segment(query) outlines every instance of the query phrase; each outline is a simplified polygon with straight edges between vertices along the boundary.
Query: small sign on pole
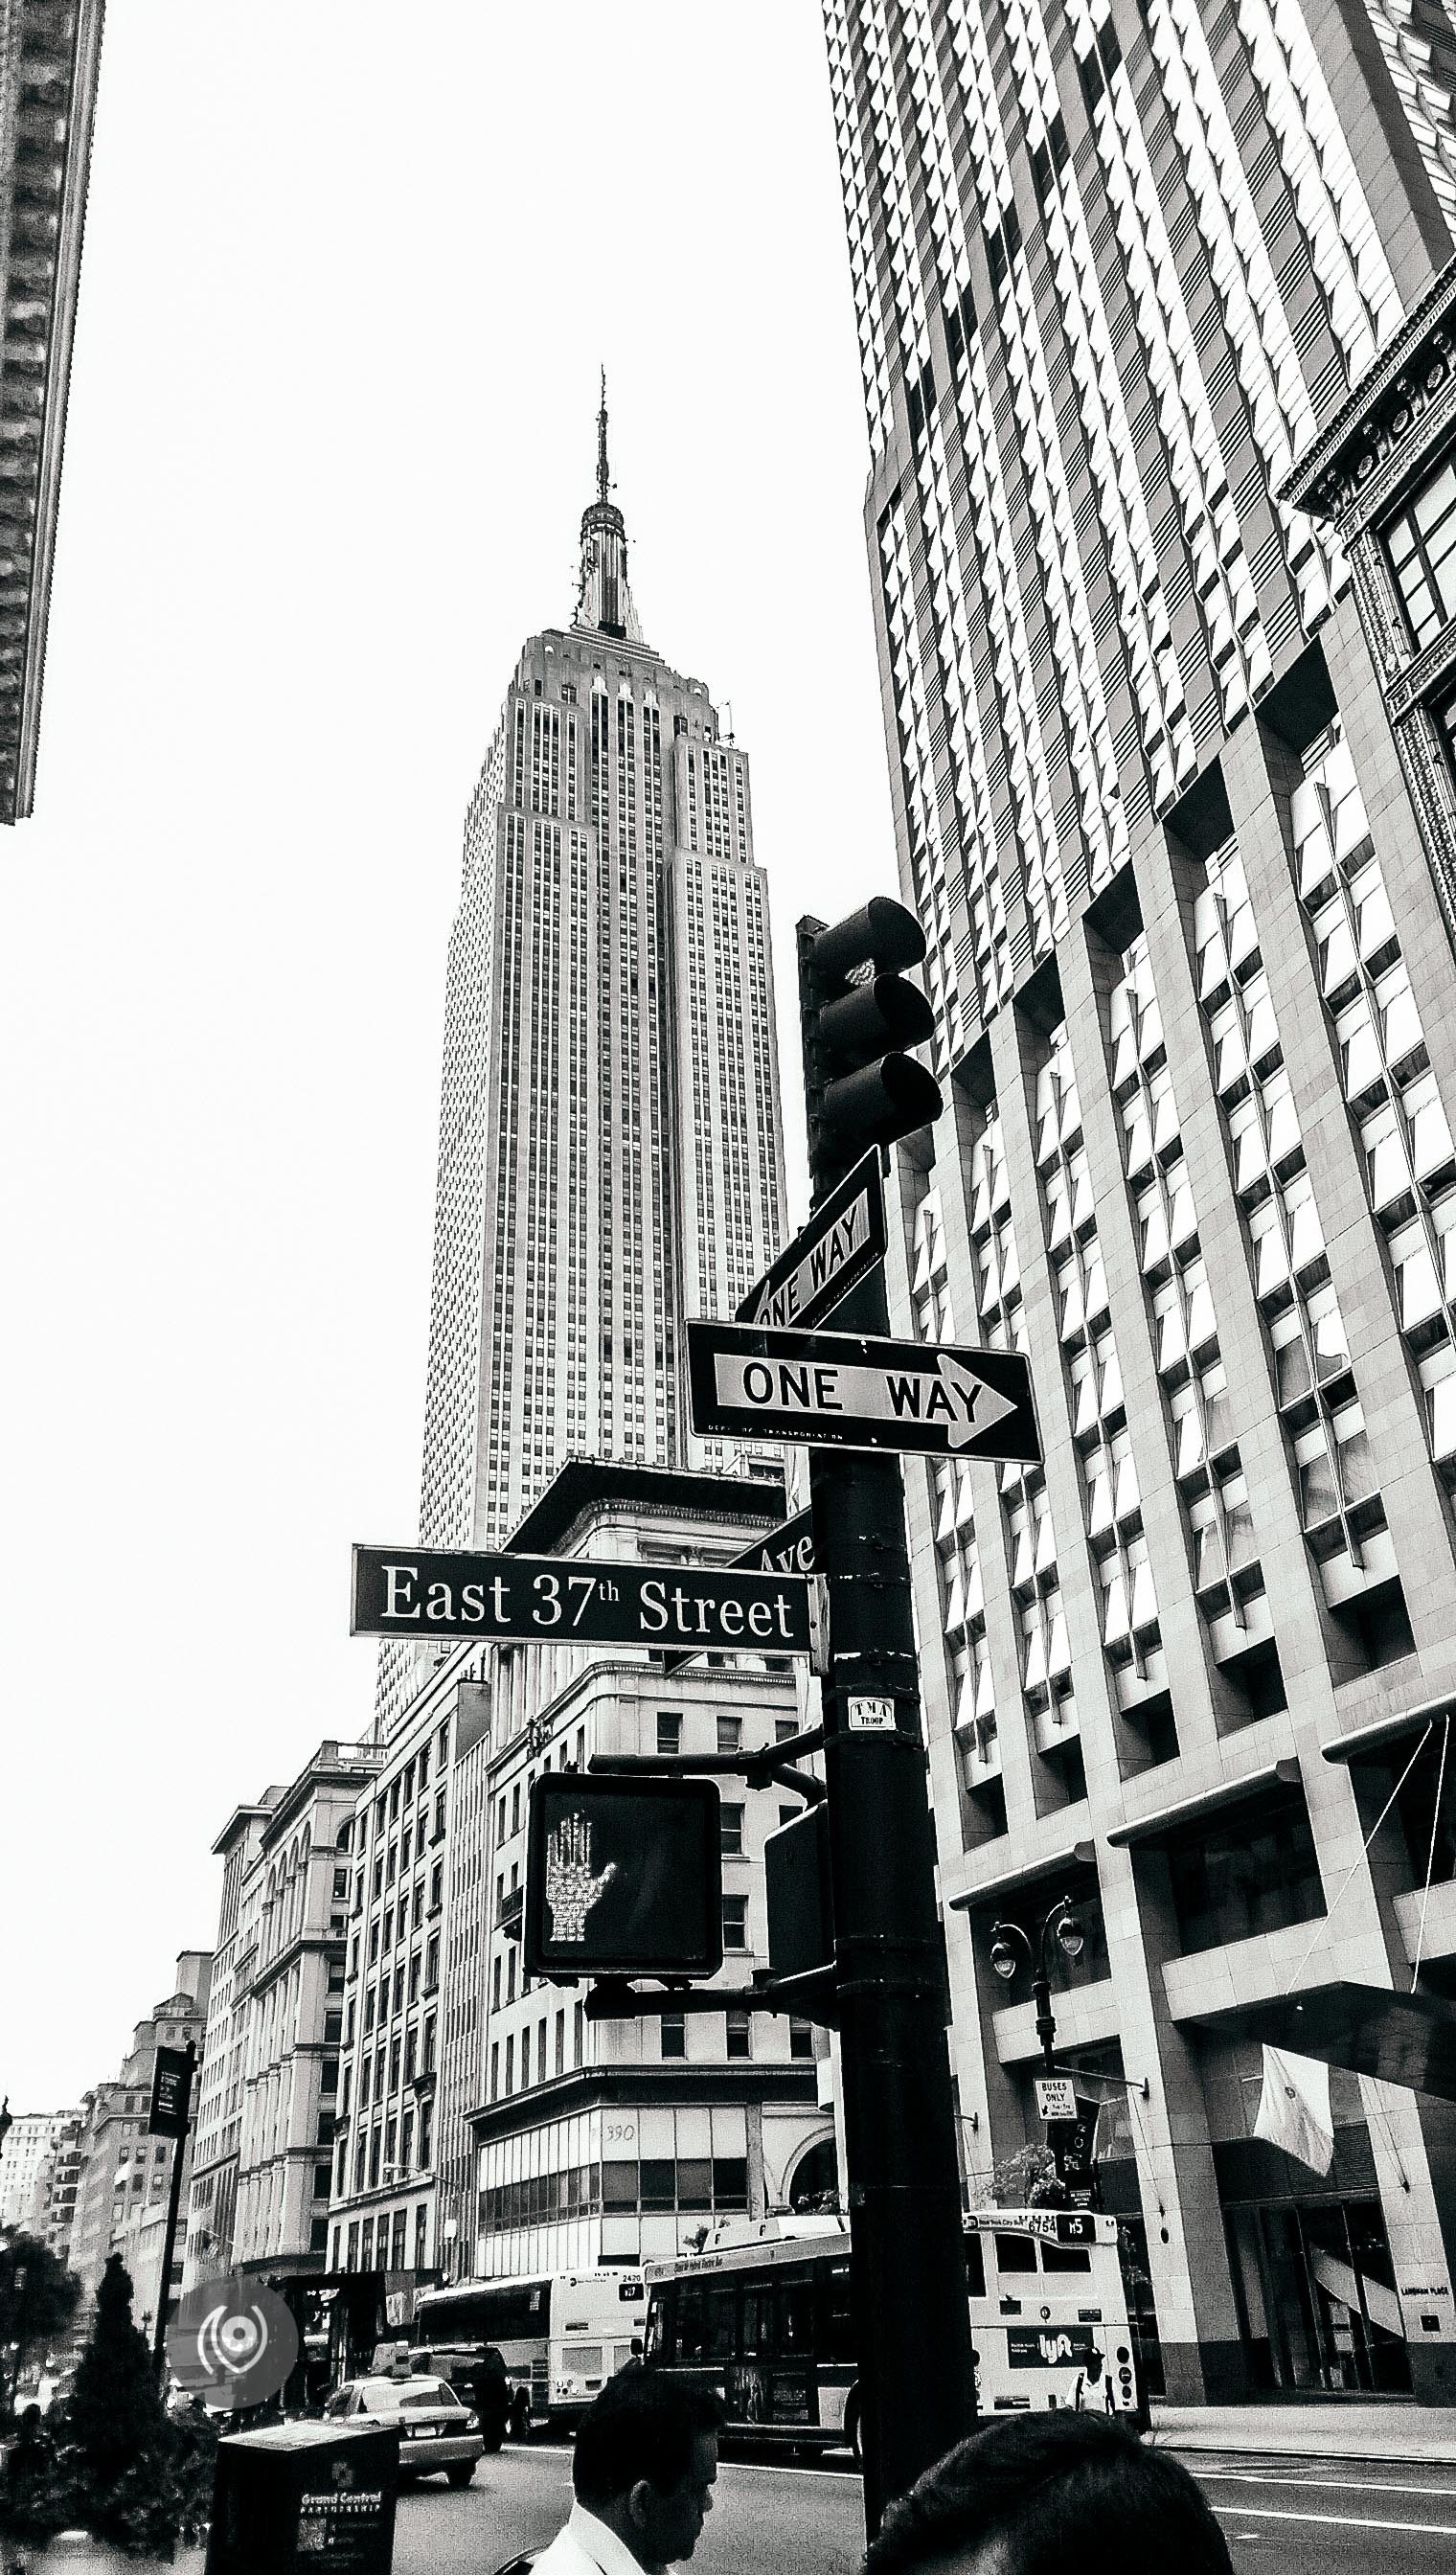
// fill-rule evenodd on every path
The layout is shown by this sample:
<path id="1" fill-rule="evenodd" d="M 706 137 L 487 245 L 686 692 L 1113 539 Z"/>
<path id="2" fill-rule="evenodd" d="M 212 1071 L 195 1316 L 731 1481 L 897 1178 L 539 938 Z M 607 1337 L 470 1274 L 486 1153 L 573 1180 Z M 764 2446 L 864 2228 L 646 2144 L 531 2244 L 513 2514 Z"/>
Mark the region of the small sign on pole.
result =
<path id="1" fill-rule="evenodd" d="M 744 1323 L 807 1328 L 831 1312 L 863 1278 L 883 1260 L 886 1249 L 885 1217 L 878 1150 L 868 1152 L 821 1204 L 806 1227 L 784 1251 L 736 1308 L 736 1319 Z"/>
<path id="2" fill-rule="evenodd" d="M 156 2052 L 148 2122 L 148 2134 L 181 2140 L 186 2135 L 189 2121 L 191 2080 L 194 2060 L 190 2051 L 160 2045 Z"/>
<path id="3" fill-rule="evenodd" d="M 1038 2112 L 1044 2122 L 1055 2120 L 1076 2120 L 1079 2115 L 1078 2102 L 1072 2077 L 1038 2075 L 1035 2079 L 1035 2090 Z"/>

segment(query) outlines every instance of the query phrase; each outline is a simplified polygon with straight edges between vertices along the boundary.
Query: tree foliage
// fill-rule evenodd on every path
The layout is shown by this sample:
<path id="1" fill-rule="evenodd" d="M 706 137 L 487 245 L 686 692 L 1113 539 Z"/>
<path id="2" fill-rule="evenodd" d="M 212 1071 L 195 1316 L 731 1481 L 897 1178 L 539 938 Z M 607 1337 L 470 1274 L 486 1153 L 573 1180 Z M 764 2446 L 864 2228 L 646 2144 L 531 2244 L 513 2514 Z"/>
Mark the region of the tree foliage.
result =
<path id="1" fill-rule="evenodd" d="M 99 2287 L 93 2331 L 81 2361 L 66 2415 L 66 2435 L 100 2485 L 116 2480 L 133 2461 L 165 2446 L 169 2427 L 147 2341 L 132 2318 L 132 2282 L 118 2255 L 111 2255 Z"/>
<path id="2" fill-rule="evenodd" d="M 989 2178 L 988 2198 L 997 2207 L 1045 2206 L 1066 2208 L 1072 2204 L 1070 2193 L 1059 2177 L 1052 2154 L 1044 2144 L 1028 2143 L 994 2164 Z"/>
<path id="3" fill-rule="evenodd" d="M 170 2554 L 180 2534 L 207 2516 L 216 2446 L 216 2430 L 199 2407 L 179 2422 L 170 2417 L 159 2393 L 151 2350 L 132 2317 L 132 2283 L 118 2255 L 111 2256 L 98 2291 L 93 2329 L 70 2397 L 32 2437 L 34 2449 L 22 2481 L 0 2490 L 0 2529 L 39 2541 L 62 2527 L 82 2526 L 126 2546 Z"/>
<path id="4" fill-rule="evenodd" d="M 42 2240 L 22 2232 L 12 2235 L 5 2258 L 0 2261 L 0 2349 L 20 2348 L 10 2366 L 18 2379 L 32 2355 L 44 2355 L 70 2324 L 81 2294 L 81 2283 Z"/>

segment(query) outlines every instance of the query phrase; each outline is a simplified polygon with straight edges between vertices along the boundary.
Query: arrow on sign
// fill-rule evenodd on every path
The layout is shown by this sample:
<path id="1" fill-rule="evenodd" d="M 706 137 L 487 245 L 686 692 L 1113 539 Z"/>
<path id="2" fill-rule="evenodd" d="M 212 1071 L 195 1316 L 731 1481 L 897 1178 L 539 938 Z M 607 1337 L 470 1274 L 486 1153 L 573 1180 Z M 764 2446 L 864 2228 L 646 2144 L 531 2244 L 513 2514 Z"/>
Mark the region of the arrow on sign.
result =
<path id="1" fill-rule="evenodd" d="M 854 1415 L 865 1421 L 904 1422 L 943 1426 L 946 1444 L 955 1451 L 1015 1412 L 1015 1403 L 974 1374 L 949 1350 L 933 1353 L 929 1370 L 839 1361 L 798 1363 L 725 1354 L 716 1361 L 716 1385 L 722 1401 L 755 1410 L 799 1404 L 805 1413 L 836 1417 Z M 801 1381 L 807 1384 L 807 1398 L 798 1392 Z"/>
<path id="2" fill-rule="evenodd" d="M 723 1322 L 688 1323 L 693 1424 L 699 1435 L 753 1430 L 803 1442 L 1036 1462 L 1040 1456 L 1026 1362 L 1020 1355 L 840 1334 L 778 1331 Z"/>

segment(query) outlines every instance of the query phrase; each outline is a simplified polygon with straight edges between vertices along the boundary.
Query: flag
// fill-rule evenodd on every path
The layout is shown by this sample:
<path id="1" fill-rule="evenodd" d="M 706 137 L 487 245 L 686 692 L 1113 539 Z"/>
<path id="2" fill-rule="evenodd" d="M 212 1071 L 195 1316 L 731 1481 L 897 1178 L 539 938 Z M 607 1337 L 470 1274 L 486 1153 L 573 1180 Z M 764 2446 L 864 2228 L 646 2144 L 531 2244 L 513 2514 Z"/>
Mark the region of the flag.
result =
<path id="1" fill-rule="evenodd" d="M 1263 2083 L 1254 2129 L 1255 2136 L 1277 2146 L 1322 2176 L 1328 2173 L 1333 2159 L 1334 2144 L 1330 2104 L 1329 2065 L 1265 2045 L 1263 2049 Z"/>

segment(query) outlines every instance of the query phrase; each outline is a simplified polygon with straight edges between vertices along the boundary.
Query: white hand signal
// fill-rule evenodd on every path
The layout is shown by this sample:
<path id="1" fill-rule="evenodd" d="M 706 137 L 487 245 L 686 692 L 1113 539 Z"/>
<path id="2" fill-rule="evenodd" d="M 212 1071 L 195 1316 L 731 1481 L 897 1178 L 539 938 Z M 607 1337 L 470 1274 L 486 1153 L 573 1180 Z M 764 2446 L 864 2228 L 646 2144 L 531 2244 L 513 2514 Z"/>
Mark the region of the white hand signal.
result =
<path id="1" fill-rule="evenodd" d="M 617 1863 L 610 1862 L 598 1877 L 592 1874 L 592 1825 L 579 1814 L 553 1827 L 548 1837 L 545 1894 L 551 1917 L 551 1936 L 554 1942 L 575 1943 L 585 1940 L 588 1915 L 617 1873 Z"/>

